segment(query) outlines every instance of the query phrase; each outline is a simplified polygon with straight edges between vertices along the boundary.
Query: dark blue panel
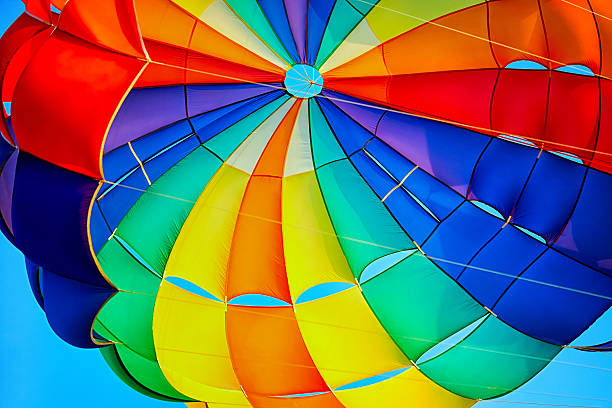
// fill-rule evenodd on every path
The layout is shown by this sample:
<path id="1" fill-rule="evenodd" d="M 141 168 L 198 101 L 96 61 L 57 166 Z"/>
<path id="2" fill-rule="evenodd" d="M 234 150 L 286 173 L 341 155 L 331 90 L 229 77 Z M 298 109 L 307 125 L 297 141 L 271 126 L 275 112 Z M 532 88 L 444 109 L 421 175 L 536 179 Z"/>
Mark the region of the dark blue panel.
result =
<path id="1" fill-rule="evenodd" d="M 90 178 L 64 169 L 34 157 L 24 152 L 20 152 L 16 172 L 13 200 L 13 230 L 17 247 L 33 262 L 64 276 L 105 287 L 110 286 L 100 274 L 90 251 L 87 227 L 87 217 L 91 200 L 98 185 L 97 181 Z"/>
<path id="2" fill-rule="evenodd" d="M 363 100 L 358 99 L 345 94 L 335 92 L 326 90 L 323 90 L 321 94 L 322 96 L 317 98 L 317 100 L 329 100 L 336 106 L 352 119 L 374 135 L 381 118 L 387 112 L 386 108 L 373 104 L 369 103 L 365 105 Z"/>
<path id="3" fill-rule="evenodd" d="M 0 166 L 2 166 L 2 164 L 15 149 L 13 146 L 7 142 L 1 134 L 0 136 Z"/>
<path id="4" fill-rule="evenodd" d="M 465 202 L 440 225 L 422 247 L 426 255 L 440 259 L 434 261 L 438 266 L 455 279 L 463 269 L 464 265 L 468 263 L 481 247 L 499 231 L 505 222 L 485 212 L 469 202 Z"/>
<path id="5" fill-rule="evenodd" d="M 190 119 L 193 126 L 201 141 L 204 142 L 208 140 L 219 133 L 260 108 L 286 93 L 282 90 L 278 90 L 251 99 L 234 104 L 209 112 L 202 114 Z"/>
<path id="6" fill-rule="evenodd" d="M 570 216 L 576 202 L 581 185 L 585 176 L 586 168 L 582 165 L 559 157 L 544 151 L 537 162 L 517 206 L 512 218 L 512 222 L 536 232 L 542 236 L 549 242 L 557 237 L 565 225 Z"/>
<path id="7" fill-rule="evenodd" d="M 98 252 L 112 234 L 112 233 L 103 217 L 98 203 L 97 202 L 93 204 L 90 221 L 90 231 L 94 253 L 98 254 Z"/>
<path id="8" fill-rule="evenodd" d="M 498 210 L 506 219 L 511 214 L 539 154 L 540 150 L 498 139 L 494 139 L 485 151 L 478 163 L 472 179 L 469 198 L 486 203 Z"/>
<path id="9" fill-rule="evenodd" d="M 150 157 L 165 148 L 183 138 L 187 135 L 192 133 L 192 129 L 187 120 L 184 120 L 177 123 L 152 133 L 140 139 L 133 142 L 132 146 L 139 159 L 143 162 Z"/>
<path id="10" fill-rule="evenodd" d="M 144 163 L 144 167 L 152 183 L 156 180 L 169 169 L 181 160 L 199 146 L 199 142 L 195 135 L 194 135 L 181 142 L 160 154 L 161 155 L 155 157 Z"/>
<path id="11" fill-rule="evenodd" d="M 105 302 L 116 292 L 112 289 L 91 285 L 61 276 L 44 269 L 42 273 L 42 291 L 47 319 L 54 332 L 65 341 L 77 347 L 88 348 L 99 347 L 92 341 L 90 332 L 96 315 Z"/>
<path id="12" fill-rule="evenodd" d="M 368 141 L 374 136 L 350 118 L 331 102 L 323 98 L 316 98 L 331 128 L 347 155 L 350 155 L 363 148 Z"/>
<path id="13" fill-rule="evenodd" d="M 493 309 L 504 321 L 534 337 L 560 345 L 568 344 L 578 336 L 612 305 L 612 278 L 578 263 L 553 250 L 547 250 L 521 277 L 510 288 Z"/>
<path id="14" fill-rule="evenodd" d="M 324 32 L 326 28 L 332 10 L 335 4 L 335 0 L 309 0 L 308 5 L 308 62 L 311 66 L 314 64 L 318 53 Z"/>
<path id="15" fill-rule="evenodd" d="M 287 18 L 287 16 L 283 0 L 259 0 L 258 2 L 264 14 L 284 47 L 294 62 L 300 62 L 300 58 L 298 54 L 291 30 Z"/>
<path id="16" fill-rule="evenodd" d="M 555 248 L 595 268 L 612 275 L 612 175 L 590 169 L 588 173 L 578 203 L 570 220 L 559 239 L 555 244 Z"/>
<path id="17" fill-rule="evenodd" d="M 401 188 L 397 188 L 386 198 L 384 202 L 398 222 L 411 238 L 418 242 L 422 242 L 431 232 L 437 226 L 437 222 Z M 351 157 L 351 161 L 359 173 L 378 196 L 382 200 L 393 188 L 397 186 L 397 182 L 391 178 L 378 166 L 361 151 Z"/>
<path id="18" fill-rule="evenodd" d="M 461 194 L 465 195 L 474 168 L 480 156 L 490 139 L 488 136 L 442 123 L 393 112 L 389 112 L 383 116 L 378 126 L 377 136 L 388 145 L 406 158 Z"/>
<path id="19" fill-rule="evenodd" d="M 546 249 L 545 245 L 529 237 L 510 225 L 504 227 L 475 257 L 470 263 L 470 267 L 466 267 L 457 280 L 482 304 L 491 308 L 509 285 L 514 281 L 513 277 L 517 276 L 534 261 L 534 259 Z"/>
<path id="20" fill-rule="evenodd" d="M 420 169 L 412 170 L 416 165 L 405 158 L 378 139 L 373 139 L 366 145 L 365 150 L 373 156 L 388 171 L 400 182 L 411 170 L 412 172 L 402 185 L 413 194 L 431 211 L 440 219 L 444 218 L 452 211 L 463 202 L 463 198 L 459 194 Z"/>
<path id="21" fill-rule="evenodd" d="M 112 186 L 107 193 L 98 200 L 100 207 L 111 229 L 114 230 L 136 201 L 149 186 L 149 185 L 141 169 L 139 168 L 121 182 L 121 185 Z"/>
<path id="22" fill-rule="evenodd" d="M 44 310 L 44 302 L 42 294 L 41 287 L 40 277 L 42 268 L 41 268 L 36 264 L 31 261 L 27 258 L 25 258 L 25 265 L 29 283 L 33 294 L 36 300 L 40 307 Z"/>
<path id="23" fill-rule="evenodd" d="M 15 244 L 12 232 L 12 213 L 13 189 L 19 151 L 13 150 L 6 152 L 10 154 L 1 161 L 0 162 L 0 232 L 6 236 L 13 245 Z"/>

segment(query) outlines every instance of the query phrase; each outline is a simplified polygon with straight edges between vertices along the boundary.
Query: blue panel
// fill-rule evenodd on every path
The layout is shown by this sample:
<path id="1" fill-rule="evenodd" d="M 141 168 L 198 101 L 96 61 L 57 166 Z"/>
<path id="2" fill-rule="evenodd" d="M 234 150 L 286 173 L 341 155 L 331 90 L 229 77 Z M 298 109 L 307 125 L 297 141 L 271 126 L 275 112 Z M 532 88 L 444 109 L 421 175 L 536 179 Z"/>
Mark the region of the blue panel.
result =
<path id="1" fill-rule="evenodd" d="M 554 246 L 563 252 L 583 262 L 612 276 L 612 257 L 611 253 L 612 237 L 612 218 L 611 214 L 612 204 L 612 175 L 590 169 L 587 174 L 580 198 L 567 226 Z"/>
<path id="2" fill-rule="evenodd" d="M 184 140 L 155 157 L 144 163 L 144 167 L 151 182 L 152 183 L 162 175 L 169 169 L 176 164 L 199 146 L 199 142 L 195 135 L 194 135 Z"/>
<path id="3" fill-rule="evenodd" d="M 192 130 L 187 120 L 184 120 L 159 130 L 133 142 L 132 146 L 137 155 L 142 162 L 144 161 L 164 148 L 179 140 L 187 135 L 192 133 Z"/>
<path id="4" fill-rule="evenodd" d="M 437 222 L 401 188 L 398 188 L 386 198 L 385 203 L 391 213 L 410 237 L 412 239 L 418 242 L 422 242 L 431 232 L 437 226 Z M 351 157 L 351 160 L 357 170 L 367 183 L 374 191 L 381 200 L 393 189 L 398 183 L 392 179 L 378 166 L 361 151 Z"/>
<path id="5" fill-rule="evenodd" d="M 92 341 L 90 332 L 96 315 L 103 305 L 116 291 L 109 288 L 91 285 L 61 276 L 44 269 L 42 273 L 42 291 L 45 312 L 50 325 L 56 334 L 65 341 L 77 347 L 88 348 L 100 347 Z"/>
<path id="6" fill-rule="evenodd" d="M 466 290 L 482 304 L 491 308 L 510 284 L 514 281 L 514 277 L 522 273 L 547 247 L 527 236 L 509 224 L 479 252 L 469 264 L 472 267 L 466 267 L 460 275 L 458 281 Z"/>
<path id="7" fill-rule="evenodd" d="M 125 145 L 108 153 L 103 156 L 103 168 L 105 180 L 112 181 L 116 181 L 130 171 L 138 167 L 140 165 L 127 145 Z M 106 184 L 102 191 L 108 188 L 109 184 Z"/>
<path id="8" fill-rule="evenodd" d="M 548 250 L 522 275 L 522 279 L 517 280 L 500 300 L 494 310 L 503 320 L 532 336 L 542 340 L 562 345 L 568 344 L 578 336 L 612 305 L 612 278 L 575 262 L 556 251 Z"/>
<path id="9" fill-rule="evenodd" d="M 585 175 L 586 167 L 549 153 L 543 152 L 537 162 L 531 176 L 519 201 L 512 219 L 513 223 L 527 228 L 539 234 L 549 242 L 557 237 L 565 225 L 570 216 L 576 202 L 581 185 Z"/>
<path id="10" fill-rule="evenodd" d="M 309 288 L 300 294 L 297 299 L 295 303 L 297 304 L 319 299 L 344 291 L 355 286 L 355 284 L 344 282 L 326 282 L 314 286 Z"/>
<path id="11" fill-rule="evenodd" d="M 510 215 L 522 191 L 539 154 L 539 150 L 502 140 L 494 139 L 485 151 L 479 161 L 472 179 L 469 198 L 478 200 L 490 205 L 499 211 L 506 220 Z"/>
<path id="12" fill-rule="evenodd" d="M 390 112 L 382 117 L 377 129 L 377 136 L 388 145 L 400 154 L 459 193 L 465 195 L 474 168 L 481 154 L 491 138 L 485 135 L 442 123 L 392 112 Z"/>
<path id="13" fill-rule="evenodd" d="M 405 189 L 409 191 L 440 219 L 444 218 L 465 200 L 456 192 L 428 174 L 421 169 L 416 169 L 410 175 L 402 184 Z M 401 181 L 415 166 L 414 164 L 405 158 L 378 139 L 374 139 L 366 145 L 365 150 L 369 153 L 391 173 L 397 180 Z"/>
<path id="14" fill-rule="evenodd" d="M 105 287 L 110 286 L 100 274 L 91 253 L 87 230 L 87 216 L 91 200 L 98 185 L 97 181 L 90 178 L 64 169 L 34 157 L 22 151 L 19 155 L 18 159 L 13 198 L 13 230 L 17 247 L 30 259 L 35 263 L 65 276 Z"/>
<path id="15" fill-rule="evenodd" d="M 350 155 L 361 149 L 374 136 L 350 118 L 331 102 L 322 98 L 318 98 L 317 100 L 332 130 L 335 134 L 346 154 Z"/>
<path id="16" fill-rule="evenodd" d="M 93 251 L 97 254 L 98 252 L 112 234 L 112 232 L 109 228 L 106 222 L 101 213 L 100 207 L 96 201 L 92 207 L 90 222 L 90 229 Z"/>
<path id="17" fill-rule="evenodd" d="M 295 42 L 287 18 L 285 7 L 283 0 L 259 0 L 258 2 L 264 14 L 284 47 L 295 63 L 301 61 L 297 51 Z"/>
<path id="18" fill-rule="evenodd" d="M 269 103 L 275 100 L 286 93 L 282 90 L 278 90 L 251 99 L 234 104 L 209 112 L 199 115 L 190 119 L 193 126 L 202 143 L 203 143 L 227 128 Z"/>
<path id="19" fill-rule="evenodd" d="M 426 255 L 440 259 L 441 260 L 432 259 L 436 264 L 454 279 L 463 271 L 463 265 L 467 264 L 482 246 L 498 232 L 503 225 L 503 221 L 483 211 L 469 202 L 464 202 L 448 219 L 442 222 L 422 247 Z"/>
<path id="20" fill-rule="evenodd" d="M 125 179 L 121 181 L 121 185 L 115 186 L 111 186 L 106 194 L 98 200 L 101 209 L 111 229 L 114 230 L 136 201 L 149 186 L 145 176 L 139 168 Z"/>
<path id="21" fill-rule="evenodd" d="M 377 127 L 381 118 L 388 110 L 387 108 L 379 105 L 370 103 L 364 104 L 363 100 L 348 95 L 327 90 L 323 90 L 322 94 L 324 98 L 318 98 L 330 101 L 352 119 L 374 135 L 377 131 Z"/>
<path id="22" fill-rule="evenodd" d="M 309 0 L 308 5 L 308 62 L 311 66 L 315 63 L 317 54 L 320 46 L 324 31 L 325 31 L 331 12 L 335 3 L 335 0 Z"/>

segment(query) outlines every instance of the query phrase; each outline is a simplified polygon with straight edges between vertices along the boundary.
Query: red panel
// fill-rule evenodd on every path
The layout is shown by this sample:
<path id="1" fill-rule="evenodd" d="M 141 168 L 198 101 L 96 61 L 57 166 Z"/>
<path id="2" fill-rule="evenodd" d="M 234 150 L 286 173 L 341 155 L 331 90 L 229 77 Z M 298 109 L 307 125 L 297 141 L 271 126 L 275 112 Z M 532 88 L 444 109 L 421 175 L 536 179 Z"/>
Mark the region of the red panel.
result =
<path id="1" fill-rule="evenodd" d="M 459 123 L 486 129 L 490 129 L 490 122 L 489 118 L 491 99 L 497 75 L 497 69 L 474 70 L 432 73 L 393 76 L 350 79 L 332 79 L 325 83 L 327 88 L 366 100 L 369 100 L 401 110 L 429 117 L 441 118 Z"/>
<path id="2" fill-rule="evenodd" d="M 586 160 L 591 160 L 592 151 L 595 147 L 595 142 L 599 112 L 599 87 L 597 78 L 586 76 L 569 74 L 556 71 L 552 73 L 548 115 L 546 132 L 544 140 L 553 141 L 560 144 L 548 144 L 546 149 L 563 151 L 572 153 Z M 576 146 L 576 149 L 569 146 Z"/>
<path id="3" fill-rule="evenodd" d="M 234 370 L 240 383 L 248 396 L 252 394 L 266 396 L 288 395 L 330 391 L 320 375 L 309 354 L 298 327 L 292 307 L 255 307 L 228 305 L 226 316 L 227 337 Z M 258 401 L 256 396 L 252 402 Z M 269 405 L 254 405 L 264 407 Z"/>
<path id="4" fill-rule="evenodd" d="M 503 69 L 500 74 L 495 91 L 492 109 L 492 128 L 503 134 L 510 134 L 524 137 L 530 139 L 541 139 L 543 134 L 546 121 L 548 87 L 550 74 L 548 70 L 536 71 Z"/>
<path id="5" fill-rule="evenodd" d="M 63 9 L 59 23 L 59 29 L 63 30 L 82 39 L 122 53 L 143 58 L 145 57 L 135 13 L 133 0 L 70 0 Z"/>
<path id="6" fill-rule="evenodd" d="M 56 30 L 32 59 L 16 88 L 12 107 L 14 128 L 20 148 L 64 168 L 97 178 L 101 177 L 100 159 L 102 143 L 115 112 L 134 79 L 145 63 L 136 59 L 108 51 Z"/>
<path id="7" fill-rule="evenodd" d="M 601 80 L 601 113 L 600 120 L 601 120 L 596 150 L 593 160 L 593 167 L 612 174 L 612 81 L 605 80 Z"/>
<path id="8" fill-rule="evenodd" d="M 29 61 L 33 53 L 42 45 L 42 41 L 31 41 L 39 33 L 41 40 L 48 36 L 52 28 L 26 14 L 22 14 L 7 30 L 0 39 L 0 95 L 2 98 L 2 102 L 12 102 L 14 87 L 21 75 L 26 65 Z M 1 108 L 2 114 L 0 118 L 0 132 L 5 138 L 13 143 L 7 127 L 6 112 L 3 104 Z"/>
<path id="9" fill-rule="evenodd" d="M 46 22 L 51 22 L 50 0 L 21 0 L 24 2 L 26 10 L 28 13 Z"/>

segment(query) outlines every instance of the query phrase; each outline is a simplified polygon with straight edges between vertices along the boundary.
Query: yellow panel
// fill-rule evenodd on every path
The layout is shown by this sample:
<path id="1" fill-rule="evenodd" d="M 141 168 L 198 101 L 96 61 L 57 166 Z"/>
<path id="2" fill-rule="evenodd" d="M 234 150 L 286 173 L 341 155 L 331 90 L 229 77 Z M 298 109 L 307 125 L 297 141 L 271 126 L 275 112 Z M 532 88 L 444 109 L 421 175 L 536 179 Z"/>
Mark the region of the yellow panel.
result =
<path id="1" fill-rule="evenodd" d="M 363 19 L 338 47 L 325 63 L 321 67 L 320 72 L 324 73 L 345 63 L 359 56 L 381 44 L 381 41 L 376 37 L 366 19 Z"/>
<path id="2" fill-rule="evenodd" d="M 284 61 L 269 48 L 267 46 L 231 9 L 223 0 L 216 0 L 198 17 L 203 21 L 228 38 L 279 67 L 285 70 L 289 69 L 288 64 Z"/>
<path id="3" fill-rule="evenodd" d="M 225 304 L 190 293 L 166 281 L 162 281 L 155 305 L 152 328 L 157 358 L 165 377 L 178 391 L 190 397 L 201 401 L 232 402 L 246 401 L 233 370 L 225 333 Z"/>
<path id="4" fill-rule="evenodd" d="M 485 2 L 482 0 L 439 0 L 417 1 L 395 0 L 381 0 L 366 17 L 374 33 L 381 42 L 385 42 L 399 35 L 423 24 L 428 21 L 434 20 L 445 15 L 470 6 Z"/>
<path id="5" fill-rule="evenodd" d="M 296 315 L 302 335 L 313 360 L 327 384 L 333 389 L 346 384 L 382 373 L 409 366 L 410 362 L 386 333 L 365 301 L 357 286 L 321 299 L 295 305 Z M 386 406 L 378 403 L 370 406 Z"/>
<path id="6" fill-rule="evenodd" d="M 175 3 L 190 13 L 195 16 L 199 16 L 214 0 L 171 0 Z"/>
<path id="7" fill-rule="evenodd" d="M 183 226 L 170 255 L 165 271 L 164 276 L 175 276 L 189 281 L 211 293 L 223 301 L 225 294 L 225 286 L 228 260 L 236 219 L 249 178 L 248 174 L 227 165 L 222 165 L 205 188 Z"/>
<path id="8" fill-rule="evenodd" d="M 350 408 L 365 408 L 378 407 L 393 408 L 416 407 L 441 408 L 469 408 L 478 401 L 461 397 L 448 391 L 431 381 L 414 367 L 394 377 L 368 386 L 334 392 L 341 403 Z"/>
<path id="9" fill-rule="evenodd" d="M 355 282 L 328 215 L 318 184 L 314 170 L 288 177 L 283 179 L 282 198 L 283 241 L 285 256 L 285 263 L 291 296 L 294 301 L 307 289 L 318 284 L 328 282 Z"/>

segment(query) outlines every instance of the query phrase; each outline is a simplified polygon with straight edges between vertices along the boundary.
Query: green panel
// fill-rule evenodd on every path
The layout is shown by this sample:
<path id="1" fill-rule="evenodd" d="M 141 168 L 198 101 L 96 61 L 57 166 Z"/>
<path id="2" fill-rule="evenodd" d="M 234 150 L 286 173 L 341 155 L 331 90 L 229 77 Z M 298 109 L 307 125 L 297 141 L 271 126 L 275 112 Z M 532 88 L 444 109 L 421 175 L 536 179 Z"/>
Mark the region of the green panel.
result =
<path id="1" fill-rule="evenodd" d="M 363 293 L 371 308 L 385 329 L 404 353 L 413 361 L 417 361 L 420 356 L 430 348 L 485 315 L 487 311 L 472 298 L 455 282 L 429 260 L 419 252 L 415 253 L 381 274 L 362 284 Z"/>
<path id="2" fill-rule="evenodd" d="M 448 351 L 420 366 L 422 372 L 440 385 L 453 392 L 468 398 L 483 399 L 493 398 L 508 393 L 523 384 L 544 368 L 560 351 L 562 347 L 537 340 L 514 329 L 491 315 L 467 338 Z"/>
<path id="3" fill-rule="evenodd" d="M 168 382 L 164 376 L 157 362 L 152 361 L 145 358 L 123 346 L 116 345 L 119 357 L 126 370 L 134 379 L 145 387 L 155 392 L 172 398 L 184 400 L 191 400 L 174 389 Z"/>
<path id="4" fill-rule="evenodd" d="M 310 133 L 314 164 L 317 168 L 327 163 L 347 157 L 338 143 L 319 107 L 313 97 L 309 100 L 310 116 Z"/>
<path id="5" fill-rule="evenodd" d="M 151 360 L 155 361 L 156 357 L 153 341 L 152 330 L 152 318 L 155 301 L 155 297 L 145 295 L 123 292 L 119 292 L 106 303 L 97 316 L 95 325 L 96 333 L 100 325 L 113 336 L 113 340 L 117 341 L 125 345 L 134 351 Z"/>
<path id="6" fill-rule="evenodd" d="M 359 23 L 374 5 L 356 1 L 351 4 L 346 0 L 338 0 L 335 5 L 326 28 L 314 66 L 318 69 L 326 61 L 333 52 Z M 377 0 L 372 0 L 367 3 L 377 3 Z"/>
<path id="7" fill-rule="evenodd" d="M 373 260 L 397 251 L 414 248 L 414 244 L 399 226 L 389 213 L 384 205 L 356 171 L 347 158 L 324 166 L 317 170 L 319 184 L 338 238 L 354 276 L 358 277 L 366 266 Z"/>
<path id="8" fill-rule="evenodd" d="M 124 240 L 162 277 L 167 260 L 183 224 L 196 201 L 208 182 L 223 163 L 209 151 L 199 146 L 191 153 L 171 168 L 150 186 L 145 194 L 140 197 L 121 222 L 117 229 L 117 235 Z"/>
<path id="9" fill-rule="evenodd" d="M 225 161 L 244 140 L 262 123 L 277 109 L 291 97 L 287 95 L 284 95 L 262 107 L 204 143 L 205 146 L 219 156 Z"/>
<path id="10" fill-rule="evenodd" d="M 293 61 L 276 35 L 256 0 L 224 0 L 234 11 L 270 48 L 290 65 L 294 65 L 297 61 Z"/>
<path id="11" fill-rule="evenodd" d="M 189 400 L 185 396 L 180 399 L 175 399 L 148 389 L 143 386 L 132 377 L 126 370 L 120 359 L 115 346 L 109 346 L 100 349 L 101 354 L 106 362 L 116 375 L 126 384 L 135 390 L 149 397 L 162 400 L 175 402 Z M 172 393 L 176 395 L 176 392 Z"/>
<path id="12" fill-rule="evenodd" d="M 120 290 L 144 293 L 154 296 L 156 295 L 160 282 L 160 278 L 146 268 L 125 250 L 114 237 L 106 242 L 98 254 L 97 258 L 102 269 L 111 282 Z"/>

